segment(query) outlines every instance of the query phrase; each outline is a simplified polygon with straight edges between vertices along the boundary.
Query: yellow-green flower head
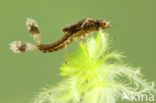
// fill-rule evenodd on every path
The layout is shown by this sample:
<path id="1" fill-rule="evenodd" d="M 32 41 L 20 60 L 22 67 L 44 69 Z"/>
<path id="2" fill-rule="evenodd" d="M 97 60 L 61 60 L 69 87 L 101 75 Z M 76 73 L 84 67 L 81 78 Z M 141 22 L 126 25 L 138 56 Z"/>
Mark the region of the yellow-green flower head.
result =
<path id="1" fill-rule="evenodd" d="M 60 68 L 61 70 L 61 74 L 64 78 L 63 82 L 59 82 L 56 86 L 52 86 L 43 90 L 37 97 L 37 99 L 33 102 L 36 103 L 116 103 L 118 99 L 119 100 L 126 99 L 131 100 L 132 95 L 137 95 L 143 93 L 151 93 L 155 92 L 154 85 L 153 81 L 150 83 L 143 79 L 143 75 L 140 73 L 140 69 L 139 68 L 135 68 L 123 63 L 121 59 L 123 57 L 120 52 L 115 51 L 111 52 L 110 51 L 108 43 L 109 43 L 107 36 L 105 36 L 106 34 L 99 31 L 97 34 L 96 38 L 94 37 L 90 37 L 84 44 L 82 43 L 79 44 L 78 48 L 75 53 L 71 54 L 67 57 L 67 64 L 62 64 L 64 65 Z"/>

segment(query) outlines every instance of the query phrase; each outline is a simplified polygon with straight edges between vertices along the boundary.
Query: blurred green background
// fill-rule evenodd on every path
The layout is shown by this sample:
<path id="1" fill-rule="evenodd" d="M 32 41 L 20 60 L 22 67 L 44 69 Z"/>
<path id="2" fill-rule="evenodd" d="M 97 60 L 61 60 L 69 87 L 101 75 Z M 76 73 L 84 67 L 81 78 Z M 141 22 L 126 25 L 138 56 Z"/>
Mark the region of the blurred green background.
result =
<path id="1" fill-rule="evenodd" d="M 57 52 L 44 54 L 38 51 L 35 51 L 26 53 L 16 54 L 11 51 L 8 44 L 15 40 L 19 40 L 34 43 L 27 30 L 25 24 L 27 17 L 33 18 L 39 23 L 41 34 L 42 39 L 42 43 L 50 43 L 56 41 L 64 35 L 60 30 L 65 26 L 71 24 L 81 19 L 86 18 L 102 18 L 112 22 L 114 24 L 111 30 L 106 30 L 109 34 L 116 38 L 113 44 L 113 48 L 119 50 L 124 51 L 127 57 L 125 61 L 136 66 L 142 67 L 142 71 L 147 79 L 150 81 L 156 81 L 156 53 L 156 28 L 156 0 L 0 0 L 0 66 L 0 103 L 29 103 L 33 99 L 35 94 L 39 91 L 40 88 L 44 87 L 49 84 L 54 84 L 60 80 L 61 80 L 61 76 L 59 76 L 59 68 L 64 62 L 64 55 L 65 50 L 63 49 Z M 68 47 L 68 52 L 74 52 L 77 46 L 77 41 Z"/>

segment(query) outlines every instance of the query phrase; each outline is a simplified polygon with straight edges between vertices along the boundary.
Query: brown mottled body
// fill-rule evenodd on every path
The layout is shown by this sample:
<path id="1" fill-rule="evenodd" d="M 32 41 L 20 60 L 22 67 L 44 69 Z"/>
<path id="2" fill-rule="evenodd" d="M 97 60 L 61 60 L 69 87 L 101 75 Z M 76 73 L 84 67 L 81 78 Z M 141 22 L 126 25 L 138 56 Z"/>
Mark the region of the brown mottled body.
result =
<path id="1" fill-rule="evenodd" d="M 106 21 L 107 20 L 98 19 L 94 19 L 86 18 L 88 19 L 84 19 L 76 23 L 63 28 L 62 31 L 63 31 L 65 35 L 59 40 L 51 44 L 43 45 L 44 44 L 38 45 L 39 50 L 43 51 L 44 52 L 51 52 L 56 51 L 63 48 L 68 45 L 74 41 L 79 38 L 80 40 L 82 39 L 93 32 L 101 29 L 109 29 L 110 27 L 110 22 Z"/>

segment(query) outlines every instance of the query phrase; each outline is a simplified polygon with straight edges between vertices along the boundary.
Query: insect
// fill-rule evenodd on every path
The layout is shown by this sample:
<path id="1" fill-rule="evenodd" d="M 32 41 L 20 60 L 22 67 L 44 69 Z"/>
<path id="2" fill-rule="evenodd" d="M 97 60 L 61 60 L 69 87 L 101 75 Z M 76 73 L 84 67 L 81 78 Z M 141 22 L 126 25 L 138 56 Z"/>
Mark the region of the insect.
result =
<path id="1" fill-rule="evenodd" d="M 64 36 L 59 40 L 53 43 L 49 44 L 43 44 L 41 43 L 39 27 L 36 21 L 32 19 L 28 18 L 26 24 L 27 28 L 29 32 L 30 33 L 37 44 L 38 45 L 33 45 L 33 44 L 20 41 L 15 41 L 9 45 L 12 47 L 10 47 L 14 52 L 19 53 L 29 51 L 35 50 L 39 50 L 45 53 L 46 52 L 53 52 L 61 49 L 65 47 L 65 48 L 74 41 L 78 39 L 80 39 L 80 41 L 85 37 L 91 34 L 92 34 L 92 32 L 99 30 L 107 29 L 111 28 L 111 23 L 105 20 L 101 19 L 95 19 L 89 18 L 83 19 L 74 24 L 65 27 L 61 30 L 64 32 Z M 67 48 L 66 51 L 67 53 Z"/>

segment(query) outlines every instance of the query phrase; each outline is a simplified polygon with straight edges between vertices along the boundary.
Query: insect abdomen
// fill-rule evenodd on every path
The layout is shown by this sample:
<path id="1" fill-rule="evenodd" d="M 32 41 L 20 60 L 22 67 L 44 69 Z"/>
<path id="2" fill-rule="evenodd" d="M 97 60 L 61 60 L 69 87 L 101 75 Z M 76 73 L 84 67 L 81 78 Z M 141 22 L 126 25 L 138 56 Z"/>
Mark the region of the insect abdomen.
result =
<path id="1" fill-rule="evenodd" d="M 44 44 L 38 45 L 39 50 L 45 52 L 53 52 L 63 48 L 71 43 L 78 38 L 76 37 L 74 37 L 74 38 L 67 35 L 66 34 L 63 38 L 51 44 L 43 45 Z"/>

